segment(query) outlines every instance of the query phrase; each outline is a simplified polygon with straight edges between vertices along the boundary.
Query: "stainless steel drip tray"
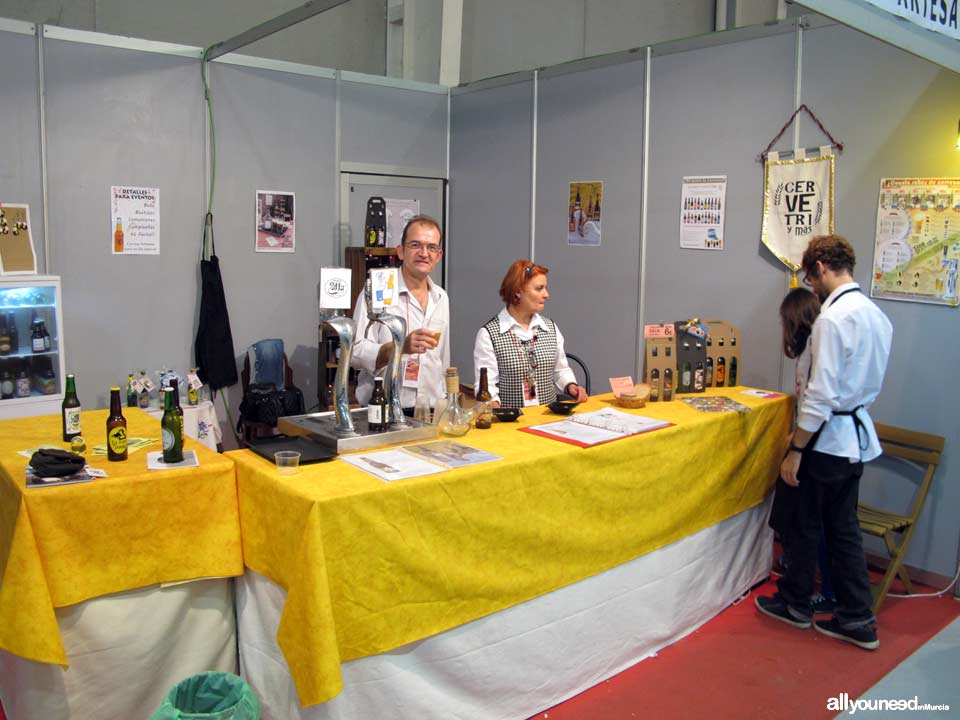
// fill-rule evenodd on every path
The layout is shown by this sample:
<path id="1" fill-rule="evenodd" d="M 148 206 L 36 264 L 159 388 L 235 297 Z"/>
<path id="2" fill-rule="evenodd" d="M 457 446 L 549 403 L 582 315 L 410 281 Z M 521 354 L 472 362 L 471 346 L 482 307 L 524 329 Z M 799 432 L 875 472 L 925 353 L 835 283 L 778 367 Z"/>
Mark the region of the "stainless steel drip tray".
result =
<path id="1" fill-rule="evenodd" d="M 358 450 L 372 449 L 394 444 L 436 438 L 437 430 L 435 425 L 406 418 L 408 428 L 378 432 L 370 431 L 367 419 L 366 407 L 350 410 L 356 436 L 344 436 L 337 433 L 335 411 L 293 416 L 279 417 L 278 430 L 289 436 L 305 436 L 340 453 Z"/>

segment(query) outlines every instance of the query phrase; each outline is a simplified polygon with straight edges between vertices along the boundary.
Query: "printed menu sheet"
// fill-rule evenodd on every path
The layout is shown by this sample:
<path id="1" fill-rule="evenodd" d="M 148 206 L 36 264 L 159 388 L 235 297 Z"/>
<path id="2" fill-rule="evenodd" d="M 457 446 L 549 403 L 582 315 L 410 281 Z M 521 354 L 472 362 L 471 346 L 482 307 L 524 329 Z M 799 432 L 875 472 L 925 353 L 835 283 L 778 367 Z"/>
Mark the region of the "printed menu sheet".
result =
<path id="1" fill-rule="evenodd" d="M 588 447 L 671 426 L 671 422 L 648 417 L 630 414 L 611 408 L 579 414 L 564 420 L 521 428 L 522 431 L 562 441 L 582 447 Z"/>
<path id="2" fill-rule="evenodd" d="M 341 456 L 340 459 L 357 468 L 388 482 L 443 472 L 450 469 L 499 460 L 503 458 L 478 449 L 449 440 L 442 440 L 391 450 Z"/>

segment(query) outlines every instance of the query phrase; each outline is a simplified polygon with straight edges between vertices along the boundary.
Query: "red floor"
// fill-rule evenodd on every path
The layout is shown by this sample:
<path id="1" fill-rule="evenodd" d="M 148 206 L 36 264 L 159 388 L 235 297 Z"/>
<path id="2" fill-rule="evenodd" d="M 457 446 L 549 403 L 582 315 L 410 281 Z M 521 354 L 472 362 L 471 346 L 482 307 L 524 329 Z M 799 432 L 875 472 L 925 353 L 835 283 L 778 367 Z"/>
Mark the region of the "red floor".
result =
<path id="1" fill-rule="evenodd" d="M 812 630 L 799 630 L 761 615 L 753 605 L 756 594 L 773 594 L 776 586 L 767 582 L 738 605 L 732 606 L 691 635 L 616 676 L 535 717 L 553 720 L 618 720 L 622 718 L 750 718 L 786 720 L 836 717 L 837 711 L 827 710 L 827 700 L 843 692 L 856 699 L 960 614 L 960 603 L 948 596 L 928 599 L 887 599 L 878 616 L 881 647 L 872 653 L 822 635 Z M 927 592 L 915 585 L 915 592 Z"/>

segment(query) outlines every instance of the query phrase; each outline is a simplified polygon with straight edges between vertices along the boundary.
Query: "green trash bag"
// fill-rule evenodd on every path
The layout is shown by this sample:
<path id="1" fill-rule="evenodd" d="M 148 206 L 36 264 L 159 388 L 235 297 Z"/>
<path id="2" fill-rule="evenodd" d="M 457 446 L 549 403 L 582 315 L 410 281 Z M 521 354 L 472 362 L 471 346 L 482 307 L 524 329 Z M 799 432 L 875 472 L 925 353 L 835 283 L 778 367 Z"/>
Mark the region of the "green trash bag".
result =
<path id="1" fill-rule="evenodd" d="M 205 672 L 188 678 L 175 685 L 167 694 L 158 710 L 151 716 L 151 720 L 180 720 L 195 719 L 218 720 L 259 720 L 260 715 L 258 698 L 250 686 L 239 676 L 226 672 Z"/>

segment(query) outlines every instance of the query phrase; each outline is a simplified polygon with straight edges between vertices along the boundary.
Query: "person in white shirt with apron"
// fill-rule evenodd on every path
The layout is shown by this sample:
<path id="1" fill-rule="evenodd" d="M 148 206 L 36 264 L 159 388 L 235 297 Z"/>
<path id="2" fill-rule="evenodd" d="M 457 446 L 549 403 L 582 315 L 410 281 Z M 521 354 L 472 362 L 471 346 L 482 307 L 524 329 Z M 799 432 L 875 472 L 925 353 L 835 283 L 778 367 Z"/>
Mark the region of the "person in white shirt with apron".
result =
<path id="1" fill-rule="evenodd" d="M 796 529 L 783 539 L 790 561 L 773 597 L 758 597 L 755 604 L 763 614 L 799 628 L 809 628 L 812 620 L 810 597 L 813 590 L 821 522 L 831 557 L 831 575 L 838 604 L 832 618 L 812 623 L 818 632 L 871 651 L 879 647 L 869 581 L 857 514 L 858 491 L 864 463 L 880 455 L 881 449 L 872 421 L 867 411 L 879 394 L 892 343 L 892 323 L 864 294 L 853 280 L 855 254 L 849 243 L 838 235 L 813 237 L 802 258 L 805 281 L 822 300 L 822 309 L 811 334 L 811 371 L 808 385 L 799 403 L 797 427 L 781 467 L 781 478 L 788 485 L 799 489 Z"/>

